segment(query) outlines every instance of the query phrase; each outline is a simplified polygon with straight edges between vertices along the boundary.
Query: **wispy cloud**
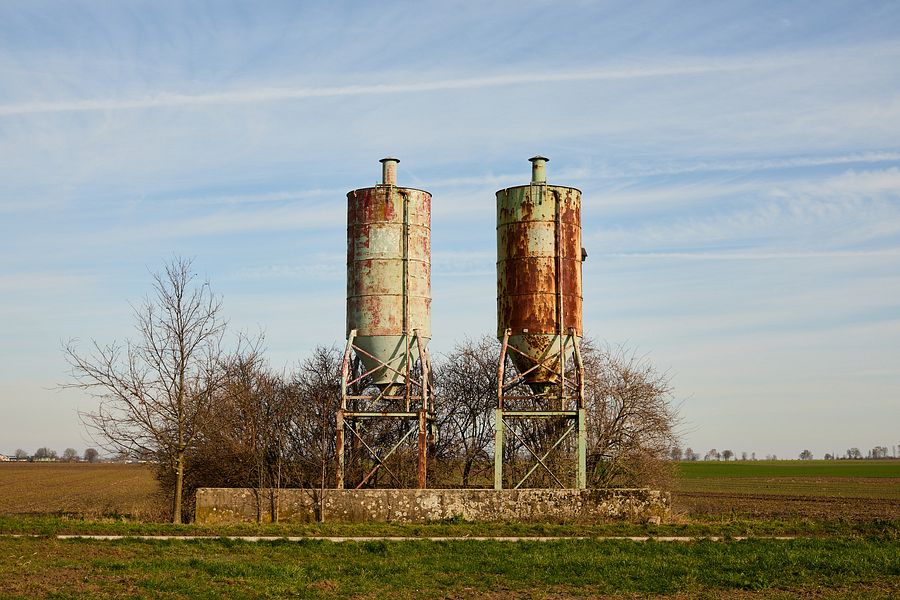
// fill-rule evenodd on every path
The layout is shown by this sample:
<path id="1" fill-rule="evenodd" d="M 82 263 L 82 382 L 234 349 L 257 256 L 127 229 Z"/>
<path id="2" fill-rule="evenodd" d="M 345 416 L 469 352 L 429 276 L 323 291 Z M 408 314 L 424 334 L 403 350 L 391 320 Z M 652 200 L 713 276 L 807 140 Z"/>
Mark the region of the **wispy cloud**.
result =
<path id="1" fill-rule="evenodd" d="M 900 248 L 887 248 L 889 249 L 871 250 L 791 252 L 640 252 L 618 253 L 605 253 L 598 255 L 602 258 L 655 259 L 684 260 L 734 261 L 777 260 L 824 260 L 848 258 L 853 259 L 862 259 L 888 257 L 900 257 Z"/>
<path id="2" fill-rule="evenodd" d="M 221 294 L 234 327 L 265 327 L 277 363 L 293 361 L 316 343 L 343 337 L 346 192 L 378 180 L 378 157 L 398 154 L 402 184 L 433 191 L 434 348 L 495 329 L 495 190 L 528 182 L 527 156 L 539 152 L 551 156 L 551 182 L 582 188 L 585 247 L 592 254 L 584 268 L 584 326 L 613 342 L 627 340 L 679 375 L 677 393 L 691 398 L 684 411 L 716 432 L 745 425 L 745 396 L 767 416 L 795 406 L 799 419 L 781 419 L 792 444 L 807 415 L 847 406 L 846 397 L 866 398 L 867 411 L 847 412 L 804 434 L 831 441 L 848 429 L 876 443 L 897 410 L 895 383 L 860 375 L 863 367 L 896 376 L 900 271 L 900 4 L 867 11 L 837 0 L 808 8 L 775 2 L 769 11 L 734 3 L 584 2 L 497 2 L 445 7 L 394 2 L 358 3 L 350 11 L 305 3 L 152 3 L 136 14 L 126 3 L 0 1 L 0 216 L 2 357 L 8 376 L 63 368 L 57 341 L 78 334 L 114 340 L 130 333 L 129 303 L 148 292 L 148 274 L 174 253 L 191 256 Z M 35 434 L 59 440 L 36 405 L 28 409 Z M 771 418 L 745 434 L 757 437 L 770 433 Z M 0 434 L 12 444 L 25 419 Z M 840 386 L 822 385 L 822 373 L 843 381 Z M 368 35 L 391 28 L 402 36 Z"/>
<path id="3" fill-rule="evenodd" d="M 208 215 L 154 221 L 132 228 L 127 228 L 109 235 L 102 243 L 117 242 L 125 242 L 129 240 L 152 240 L 233 234 L 245 232 L 306 231 L 326 227 L 339 231 L 345 217 L 345 208 L 336 204 L 331 206 L 306 207 L 289 205 L 262 210 L 223 211 Z"/>
<path id="4" fill-rule="evenodd" d="M 201 194 L 190 196 L 179 196 L 162 198 L 164 202 L 182 205 L 188 204 L 207 205 L 247 205 L 290 202 L 307 200 L 313 198 L 342 198 L 348 190 L 336 189 L 317 189 L 304 189 L 254 193 L 217 195 L 211 194 Z"/>
<path id="5" fill-rule="evenodd" d="M 343 280 L 345 276 L 345 257 L 338 255 L 318 255 L 309 257 L 306 262 L 295 264 L 273 264 L 241 268 L 232 275 L 238 280 L 277 280 L 292 279 L 315 280 Z"/>
<path id="6" fill-rule="evenodd" d="M 861 164 L 900 161 L 900 152 L 888 151 L 871 151 L 843 155 L 815 157 L 809 156 L 798 156 L 769 159 L 741 160 L 701 160 L 688 163 L 645 166 L 634 164 L 617 167 L 605 167 L 597 169 L 583 169 L 579 172 L 574 170 L 569 176 L 585 178 L 635 178 L 655 176 L 694 174 L 717 172 L 750 172 L 852 164 Z"/>
<path id="7" fill-rule="evenodd" d="M 162 93 L 135 98 L 44 101 L 0 105 L 0 116 L 24 115 L 39 113 L 127 110 L 178 107 L 204 106 L 214 104 L 239 104 L 354 96 L 419 93 L 552 83 L 652 78 L 657 77 L 692 76 L 718 72 L 747 70 L 776 64 L 774 60 L 705 60 L 665 66 L 617 67 L 582 71 L 500 74 L 484 77 L 465 77 L 413 83 L 402 82 L 366 85 L 308 87 L 268 87 L 198 94 Z"/>
<path id="8" fill-rule="evenodd" d="M 640 254 L 642 248 L 651 253 L 663 252 L 675 257 L 700 247 L 718 254 L 726 244 L 739 252 L 752 248 L 751 255 L 779 256 L 783 253 L 832 251 L 841 252 L 848 248 L 861 251 L 882 250 L 863 246 L 874 241 L 891 247 L 890 236 L 900 234 L 900 169 L 893 167 L 888 169 L 861 171 L 852 170 L 830 177 L 815 179 L 808 177 L 775 183 L 761 180 L 733 185 L 723 184 L 718 188 L 713 182 L 700 187 L 700 200 L 687 186 L 658 186 L 649 192 L 649 204 L 630 214 L 626 211 L 618 219 L 618 224 L 592 229 L 586 224 L 585 239 L 606 249 L 627 249 L 624 254 Z M 677 201 L 705 209 L 673 218 L 666 211 Z"/>

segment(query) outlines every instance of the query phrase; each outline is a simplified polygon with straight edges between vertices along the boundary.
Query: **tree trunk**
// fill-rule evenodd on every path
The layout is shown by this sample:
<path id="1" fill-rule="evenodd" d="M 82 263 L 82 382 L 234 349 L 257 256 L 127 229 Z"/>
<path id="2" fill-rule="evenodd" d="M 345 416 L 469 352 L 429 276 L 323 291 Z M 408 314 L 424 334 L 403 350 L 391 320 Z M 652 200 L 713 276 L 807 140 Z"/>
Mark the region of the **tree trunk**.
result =
<path id="1" fill-rule="evenodd" d="M 175 524 L 182 524 L 182 497 L 184 470 L 184 450 L 178 450 L 176 457 L 176 475 L 175 488 L 173 502 L 173 511 L 172 522 Z"/>
<path id="2" fill-rule="evenodd" d="M 280 520 L 280 492 L 282 485 L 282 478 L 281 469 L 282 463 L 281 459 L 282 453 L 280 439 L 279 441 L 279 451 L 277 461 L 277 471 L 275 481 L 275 494 L 273 510 L 273 522 L 277 524 Z"/>
<path id="3" fill-rule="evenodd" d="M 474 456 L 467 454 L 464 463 L 464 467 L 462 475 L 462 488 L 469 488 L 469 481 L 472 465 L 474 461 Z"/>
<path id="4" fill-rule="evenodd" d="M 257 523 L 262 524 L 262 516 L 264 496 L 264 481 L 262 460 L 257 459 L 257 484 L 255 492 L 257 511 Z"/>

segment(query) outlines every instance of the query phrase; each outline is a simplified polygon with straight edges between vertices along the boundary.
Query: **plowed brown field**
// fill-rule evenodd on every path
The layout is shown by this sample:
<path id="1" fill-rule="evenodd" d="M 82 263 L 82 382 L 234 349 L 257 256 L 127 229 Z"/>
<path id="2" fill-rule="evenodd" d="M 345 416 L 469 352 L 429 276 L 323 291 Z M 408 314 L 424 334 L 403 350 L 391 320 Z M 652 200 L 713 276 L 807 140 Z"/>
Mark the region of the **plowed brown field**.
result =
<path id="1" fill-rule="evenodd" d="M 0 463 L 0 514 L 64 513 L 91 516 L 127 515 L 139 518 L 152 519 L 164 514 L 164 506 L 152 468 L 146 465 L 128 464 L 46 463 L 13 463 Z"/>

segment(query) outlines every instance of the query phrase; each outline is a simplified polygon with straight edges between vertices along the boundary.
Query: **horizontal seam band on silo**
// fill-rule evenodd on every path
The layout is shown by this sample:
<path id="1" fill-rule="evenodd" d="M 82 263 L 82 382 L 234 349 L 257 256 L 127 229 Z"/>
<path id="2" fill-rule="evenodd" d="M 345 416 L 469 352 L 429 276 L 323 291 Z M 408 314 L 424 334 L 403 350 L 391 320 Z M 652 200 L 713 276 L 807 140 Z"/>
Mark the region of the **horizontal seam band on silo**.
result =
<path id="1" fill-rule="evenodd" d="M 389 293 L 372 293 L 370 294 L 355 294 L 348 296 L 348 300 L 356 298 L 378 297 L 401 298 L 405 296 L 410 298 L 425 299 L 429 300 L 432 298 L 428 295 L 406 294 L 399 293 L 395 294 Z"/>
<path id="2" fill-rule="evenodd" d="M 495 194 L 507 192 L 510 190 L 516 190 L 534 188 L 541 188 L 567 190 L 571 190 L 579 192 L 581 195 L 582 189 L 569 186 L 563 186 L 542 182 L 536 183 L 509 187 L 498 190 Z"/>
<path id="3" fill-rule="evenodd" d="M 535 296 L 549 296 L 555 298 L 560 295 L 555 292 L 533 292 L 529 293 L 506 293 L 502 295 L 498 295 L 497 298 L 510 297 L 521 297 L 526 296 L 530 297 Z M 584 297 L 580 295 L 563 293 L 562 296 L 565 298 L 581 298 Z"/>

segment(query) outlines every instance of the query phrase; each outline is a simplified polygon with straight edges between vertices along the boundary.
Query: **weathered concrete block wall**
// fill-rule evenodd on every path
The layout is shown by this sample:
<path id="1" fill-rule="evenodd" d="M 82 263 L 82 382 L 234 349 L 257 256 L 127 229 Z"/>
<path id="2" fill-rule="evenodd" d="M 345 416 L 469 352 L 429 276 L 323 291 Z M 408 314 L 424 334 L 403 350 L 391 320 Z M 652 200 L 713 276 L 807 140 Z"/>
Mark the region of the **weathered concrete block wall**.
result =
<path id="1" fill-rule="evenodd" d="M 544 489 L 500 490 L 448 489 L 412 489 L 326 490 L 321 504 L 318 490 L 283 489 L 276 492 L 267 490 L 257 491 L 247 488 L 202 488 L 197 491 L 196 521 L 206 524 L 257 520 L 258 513 L 265 522 L 271 521 L 271 493 L 277 498 L 279 519 L 284 522 L 313 522 L 320 508 L 324 511 L 324 520 L 332 522 L 363 522 L 370 521 L 420 523 L 457 518 L 473 521 L 559 521 L 592 522 L 614 520 L 646 521 L 667 518 L 670 510 L 669 493 L 645 489 L 601 489 L 579 490 Z"/>

